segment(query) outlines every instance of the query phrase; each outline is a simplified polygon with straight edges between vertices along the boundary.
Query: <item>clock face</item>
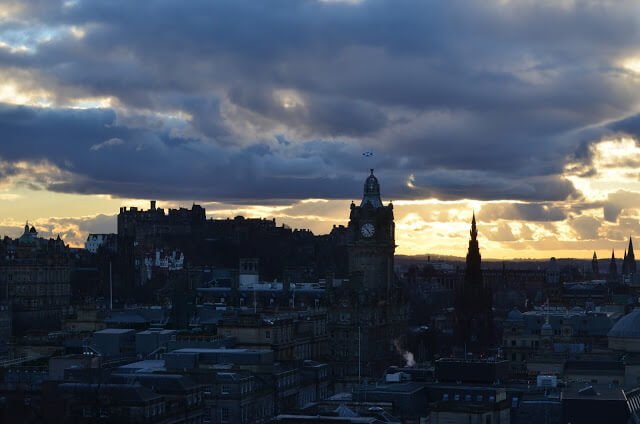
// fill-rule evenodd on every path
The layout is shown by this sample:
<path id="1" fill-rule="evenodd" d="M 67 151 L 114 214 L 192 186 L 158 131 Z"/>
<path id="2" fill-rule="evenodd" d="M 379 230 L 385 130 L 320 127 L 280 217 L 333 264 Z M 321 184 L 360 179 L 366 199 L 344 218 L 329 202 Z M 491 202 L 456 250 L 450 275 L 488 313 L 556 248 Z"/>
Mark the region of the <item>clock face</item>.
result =
<path id="1" fill-rule="evenodd" d="M 361 233 L 364 237 L 369 238 L 374 236 L 375 232 L 375 227 L 370 223 L 365 223 L 361 228 Z"/>

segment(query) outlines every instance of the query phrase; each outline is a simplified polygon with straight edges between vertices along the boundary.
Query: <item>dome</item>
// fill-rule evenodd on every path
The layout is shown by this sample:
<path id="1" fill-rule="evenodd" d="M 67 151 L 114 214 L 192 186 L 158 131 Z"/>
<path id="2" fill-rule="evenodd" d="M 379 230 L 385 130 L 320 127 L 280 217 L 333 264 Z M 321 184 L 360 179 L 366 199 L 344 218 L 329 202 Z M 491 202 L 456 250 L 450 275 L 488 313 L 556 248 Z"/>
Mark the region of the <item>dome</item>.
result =
<path id="1" fill-rule="evenodd" d="M 507 317 L 507 320 L 510 321 L 519 321 L 523 320 L 523 315 L 518 309 L 514 307 L 509 313 Z"/>
<path id="2" fill-rule="evenodd" d="M 365 180 L 363 197 L 361 207 L 365 206 L 368 202 L 375 208 L 382 207 L 382 203 L 380 197 L 380 187 L 379 183 L 377 179 L 373 173 L 373 169 L 371 169 L 371 173 L 369 177 Z"/>
<path id="3" fill-rule="evenodd" d="M 631 312 L 620 319 L 611 329 L 608 334 L 608 337 L 612 338 L 634 338 L 632 339 L 640 338 L 640 309 L 636 309 Z"/>

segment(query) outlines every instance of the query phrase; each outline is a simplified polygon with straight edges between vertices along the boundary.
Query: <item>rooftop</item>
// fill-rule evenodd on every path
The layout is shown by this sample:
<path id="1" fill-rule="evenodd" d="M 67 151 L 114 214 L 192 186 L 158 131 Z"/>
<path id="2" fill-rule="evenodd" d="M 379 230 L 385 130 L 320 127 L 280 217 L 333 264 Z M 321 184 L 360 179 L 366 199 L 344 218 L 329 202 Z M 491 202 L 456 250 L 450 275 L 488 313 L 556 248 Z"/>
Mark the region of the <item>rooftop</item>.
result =
<path id="1" fill-rule="evenodd" d="M 93 334 L 126 334 L 130 333 L 134 334 L 135 330 L 131 329 L 127 329 L 109 328 L 111 329 L 106 329 L 97 331 Z"/>

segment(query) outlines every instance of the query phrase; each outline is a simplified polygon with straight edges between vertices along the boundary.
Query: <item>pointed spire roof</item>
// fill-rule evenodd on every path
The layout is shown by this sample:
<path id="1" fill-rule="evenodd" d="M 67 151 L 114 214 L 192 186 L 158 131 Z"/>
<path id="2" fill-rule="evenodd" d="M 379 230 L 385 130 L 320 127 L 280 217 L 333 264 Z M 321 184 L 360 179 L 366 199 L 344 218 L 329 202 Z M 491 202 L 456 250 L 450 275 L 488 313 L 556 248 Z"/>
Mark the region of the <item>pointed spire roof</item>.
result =
<path id="1" fill-rule="evenodd" d="M 471 239 L 472 240 L 474 241 L 477 240 L 477 231 L 475 215 L 475 211 L 473 211 L 471 227 L 470 233 Z"/>
<path id="2" fill-rule="evenodd" d="M 636 262 L 634 253 L 633 248 L 632 239 L 630 235 L 629 240 L 628 251 L 627 256 L 625 260 L 625 266 L 624 273 L 627 274 L 635 274 L 636 272 Z"/>
<path id="3" fill-rule="evenodd" d="M 481 256 L 479 250 L 479 246 L 477 238 L 478 233 L 476 225 L 475 214 L 474 211 L 472 218 L 468 251 L 466 258 L 466 268 L 465 277 L 468 283 L 476 285 L 482 285 Z"/>
<path id="4" fill-rule="evenodd" d="M 592 271 L 595 277 L 597 278 L 599 275 L 599 268 L 597 256 L 595 250 L 593 254 L 592 265 Z"/>
<path id="5" fill-rule="evenodd" d="M 617 275 L 617 268 L 616 261 L 614 253 L 614 250 L 612 250 L 612 254 L 609 266 L 609 273 L 612 277 Z"/>

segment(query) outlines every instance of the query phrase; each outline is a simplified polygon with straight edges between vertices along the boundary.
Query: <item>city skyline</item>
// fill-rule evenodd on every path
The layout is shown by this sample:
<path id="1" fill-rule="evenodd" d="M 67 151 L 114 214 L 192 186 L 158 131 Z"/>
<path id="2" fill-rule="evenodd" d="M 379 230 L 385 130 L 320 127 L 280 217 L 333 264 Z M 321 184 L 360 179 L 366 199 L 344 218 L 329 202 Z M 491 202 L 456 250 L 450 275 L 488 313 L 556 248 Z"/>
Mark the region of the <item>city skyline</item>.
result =
<path id="1" fill-rule="evenodd" d="M 381 183 L 383 201 L 394 203 L 398 254 L 439 253 L 463 257 L 470 216 L 475 209 L 483 257 L 496 259 L 565 257 L 590 258 L 594 250 L 604 259 L 614 248 L 622 253 L 629 236 L 640 235 L 640 150 L 638 143 L 640 60 L 636 4 L 622 1 L 609 8 L 605 2 L 487 2 L 481 5 L 453 2 L 438 4 L 394 0 L 328 1 L 310 0 L 297 2 L 279 1 L 258 7 L 252 2 L 130 4 L 126 2 L 65 2 L 0 1 L 0 232 L 17 237 L 27 219 L 45 235 L 60 235 L 73 246 L 81 246 L 88 233 L 114 232 L 119 206 L 146 207 L 152 198 L 165 208 L 202 204 L 211 218 L 264 217 L 321 234 L 347 222 L 349 201 L 358 199 L 368 168 L 375 168 Z"/>

